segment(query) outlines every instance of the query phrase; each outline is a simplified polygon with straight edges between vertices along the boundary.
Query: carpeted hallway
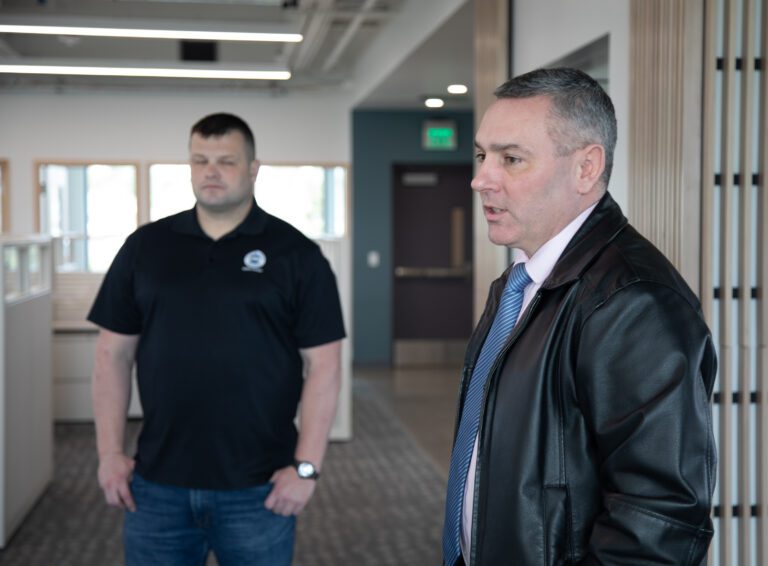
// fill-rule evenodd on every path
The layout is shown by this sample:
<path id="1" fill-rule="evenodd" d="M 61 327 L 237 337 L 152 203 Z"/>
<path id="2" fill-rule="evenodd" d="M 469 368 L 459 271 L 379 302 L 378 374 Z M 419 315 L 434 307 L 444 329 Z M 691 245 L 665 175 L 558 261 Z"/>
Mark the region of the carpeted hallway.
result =
<path id="1" fill-rule="evenodd" d="M 321 565 L 337 566 L 354 565 L 427 565 L 440 563 L 440 535 L 447 461 L 443 461 L 452 431 L 454 379 L 452 370 L 445 375 L 445 384 L 434 386 L 434 373 L 426 375 L 431 380 L 426 387 L 411 375 L 398 386 L 398 377 L 386 372 L 370 372 L 354 380 L 354 438 L 351 442 L 331 444 L 315 498 L 299 520 L 294 564 L 298 566 Z M 50 487 L 4 550 L 0 551 L 0 564 L 26 566 L 108 566 L 122 564 L 121 531 L 122 513 L 105 505 L 95 479 L 96 464 L 93 427 L 89 424 L 59 424 L 55 430 L 55 477 Z M 134 422 L 128 427 L 133 438 L 138 433 L 139 423 Z"/>

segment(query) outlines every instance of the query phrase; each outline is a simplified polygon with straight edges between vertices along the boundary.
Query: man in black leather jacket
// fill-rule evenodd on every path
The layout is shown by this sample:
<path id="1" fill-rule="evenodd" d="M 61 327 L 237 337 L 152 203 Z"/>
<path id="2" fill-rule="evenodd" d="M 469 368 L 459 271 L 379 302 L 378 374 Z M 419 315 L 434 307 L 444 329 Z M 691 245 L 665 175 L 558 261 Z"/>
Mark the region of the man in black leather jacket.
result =
<path id="1" fill-rule="evenodd" d="M 701 564 L 713 533 L 710 515 L 715 478 L 716 458 L 709 401 L 716 372 L 715 350 L 696 297 L 667 259 L 631 226 L 607 191 L 616 137 L 613 103 L 598 84 L 584 73 L 569 69 L 549 69 L 521 75 L 499 87 L 476 135 L 477 172 L 471 186 L 481 197 L 492 243 L 515 248 L 530 277 L 518 318 L 486 375 L 478 376 L 474 367 L 494 320 L 511 268 L 492 284 L 486 307 L 469 343 L 463 373 L 457 425 L 468 416 L 467 394 L 471 380 L 485 380 L 468 471 L 457 462 L 458 442 L 451 463 L 443 547 L 446 563 L 473 566 L 576 564 Z M 451 493 L 451 485 L 458 485 L 459 501 Z"/>

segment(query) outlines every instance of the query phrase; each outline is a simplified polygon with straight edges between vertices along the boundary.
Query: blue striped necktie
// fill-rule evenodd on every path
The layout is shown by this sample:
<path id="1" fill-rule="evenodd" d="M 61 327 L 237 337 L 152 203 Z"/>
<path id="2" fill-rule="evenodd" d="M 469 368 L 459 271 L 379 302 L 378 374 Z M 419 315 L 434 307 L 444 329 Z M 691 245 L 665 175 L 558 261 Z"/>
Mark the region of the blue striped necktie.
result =
<path id="1" fill-rule="evenodd" d="M 466 481 L 476 436 L 478 432 L 479 422 L 485 387 L 491 368 L 512 331 L 518 317 L 523 301 L 525 287 L 532 281 L 525 268 L 525 263 L 518 263 L 513 267 L 502 295 L 499 307 L 489 332 L 483 345 L 471 378 L 464 403 L 450 464 L 445 513 L 445 520 L 442 540 L 445 565 L 453 566 L 461 553 L 460 543 L 462 510 Z"/>

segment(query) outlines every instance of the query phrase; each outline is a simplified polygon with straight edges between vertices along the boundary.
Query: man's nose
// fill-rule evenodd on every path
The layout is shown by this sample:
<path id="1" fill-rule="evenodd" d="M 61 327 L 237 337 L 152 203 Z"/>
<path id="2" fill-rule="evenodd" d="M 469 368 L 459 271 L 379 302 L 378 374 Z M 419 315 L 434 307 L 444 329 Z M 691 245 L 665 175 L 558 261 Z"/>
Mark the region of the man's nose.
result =
<path id="1" fill-rule="evenodd" d="M 209 163 L 206 167 L 205 169 L 205 173 L 206 177 L 216 177 L 219 175 L 219 171 L 217 166 L 213 163 Z"/>
<path id="2" fill-rule="evenodd" d="M 478 192 L 491 189 L 492 187 L 491 176 L 487 162 L 477 163 L 475 174 L 471 182 L 471 189 Z"/>

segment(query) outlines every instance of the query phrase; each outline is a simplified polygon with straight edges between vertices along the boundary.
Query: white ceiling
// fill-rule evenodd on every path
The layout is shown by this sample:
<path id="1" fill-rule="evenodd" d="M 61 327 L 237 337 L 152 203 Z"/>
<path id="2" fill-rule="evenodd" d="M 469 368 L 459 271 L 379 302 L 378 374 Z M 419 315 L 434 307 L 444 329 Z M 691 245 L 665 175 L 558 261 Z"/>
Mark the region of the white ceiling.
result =
<path id="1" fill-rule="evenodd" d="M 466 2 L 433 35 L 429 37 L 387 78 L 364 100 L 360 103 L 358 107 L 373 108 L 423 108 L 423 100 L 428 97 L 438 96 L 445 100 L 445 109 L 472 109 L 474 56 L 473 45 L 473 2 Z M 469 92 L 465 95 L 449 95 L 446 90 L 448 84 L 463 84 L 469 87 Z"/>
<path id="2" fill-rule="evenodd" d="M 246 29 L 293 31 L 304 34 L 304 41 L 298 44 L 235 42 L 217 42 L 217 65 L 246 65 L 288 68 L 293 74 L 289 81 L 252 81 L 34 75 L 0 75 L 0 89 L 113 90 L 203 90 L 268 91 L 278 96 L 285 93 L 340 89 L 355 81 L 355 67 L 377 35 L 392 22 L 406 3 L 418 0 L 18 0 L 0 0 L 0 24 L 18 17 L 45 23 L 97 20 L 119 26 L 128 19 L 178 27 L 186 23 L 208 29 Z M 447 97 L 446 108 L 471 108 L 472 50 L 472 2 L 467 2 L 435 33 L 414 50 L 398 68 L 361 102 L 363 107 L 421 107 L 425 96 L 443 94 Z M 96 64 L 107 61 L 145 61 L 151 63 L 181 63 L 180 44 L 177 40 L 108 38 L 11 34 L 0 34 L 0 61 L 75 60 Z M 470 85 L 470 95 L 449 97 L 444 88 L 455 81 Z"/>

